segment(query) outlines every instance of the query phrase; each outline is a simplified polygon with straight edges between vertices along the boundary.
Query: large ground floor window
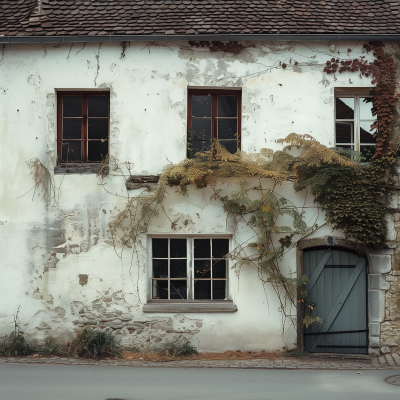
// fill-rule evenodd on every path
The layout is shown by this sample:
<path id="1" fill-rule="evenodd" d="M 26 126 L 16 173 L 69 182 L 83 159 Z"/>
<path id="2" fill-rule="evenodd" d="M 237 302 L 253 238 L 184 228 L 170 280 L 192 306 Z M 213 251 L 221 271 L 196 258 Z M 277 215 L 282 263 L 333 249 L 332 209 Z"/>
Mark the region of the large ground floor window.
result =
<path id="1" fill-rule="evenodd" d="M 228 298 L 228 259 L 224 257 L 229 253 L 229 238 L 224 237 L 212 238 L 201 237 L 197 238 L 160 238 L 154 237 L 151 239 L 152 273 L 151 298 L 163 300 L 223 300 Z"/>

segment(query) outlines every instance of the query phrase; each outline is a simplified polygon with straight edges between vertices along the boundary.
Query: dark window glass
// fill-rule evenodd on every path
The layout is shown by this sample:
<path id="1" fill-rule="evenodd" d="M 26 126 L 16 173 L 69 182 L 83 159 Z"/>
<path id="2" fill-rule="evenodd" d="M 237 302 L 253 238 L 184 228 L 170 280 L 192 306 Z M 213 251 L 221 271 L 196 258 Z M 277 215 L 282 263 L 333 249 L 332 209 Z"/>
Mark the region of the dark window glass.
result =
<path id="1" fill-rule="evenodd" d="M 225 299 L 226 295 L 225 292 L 226 282 L 224 281 L 218 281 L 214 280 L 212 283 L 213 289 L 213 299 L 216 300 Z"/>
<path id="2" fill-rule="evenodd" d="M 79 118 L 75 119 L 64 118 L 63 121 L 62 138 L 65 139 L 81 139 L 82 137 L 82 119 Z"/>
<path id="3" fill-rule="evenodd" d="M 168 280 L 153 280 L 153 285 L 152 283 L 153 289 L 152 298 L 155 299 L 168 299 Z"/>
<path id="4" fill-rule="evenodd" d="M 195 140 L 210 140 L 211 138 L 211 119 L 205 119 L 193 118 L 192 123 L 192 139 Z"/>
<path id="5" fill-rule="evenodd" d="M 170 258 L 183 258 L 187 257 L 187 250 L 186 246 L 187 242 L 186 239 L 170 239 Z"/>
<path id="6" fill-rule="evenodd" d="M 219 261 L 214 263 L 212 267 L 212 278 L 226 279 L 226 262 L 225 260 L 221 260 Z"/>
<path id="7" fill-rule="evenodd" d="M 82 102 L 83 96 L 63 96 L 63 117 L 82 117 Z"/>
<path id="8" fill-rule="evenodd" d="M 211 299 L 211 281 L 209 280 L 196 280 L 194 284 L 194 298 L 199 300 L 204 299 Z"/>
<path id="9" fill-rule="evenodd" d="M 194 239 L 194 258 L 210 258 L 211 254 L 210 243 L 210 239 Z"/>
<path id="10" fill-rule="evenodd" d="M 153 278 L 168 278 L 168 260 L 166 259 L 153 259 Z"/>
<path id="11" fill-rule="evenodd" d="M 373 136 L 376 131 L 375 129 L 371 131 L 371 126 L 373 123 L 373 121 L 361 121 L 360 124 L 360 143 L 367 144 L 375 144 L 375 139 Z"/>
<path id="12" fill-rule="evenodd" d="M 225 147 L 226 150 L 233 154 L 238 150 L 238 145 L 237 141 L 233 141 L 224 140 L 220 141 L 220 144 Z"/>
<path id="13" fill-rule="evenodd" d="M 103 141 L 105 142 L 97 141 L 89 141 L 88 144 L 88 161 L 101 161 L 105 158 L 108 153 L 108 140 Z"/>
<path id="14" fill-rule="evenodd" d="M 237 139 L 238 135 L 237 134 L 237 120 L 235 119 L 218 119 L 218 138 L 219 140 L 228 139 Z"/>
<path id="15" fill-rule="evenodd" d="M 170 299 L 187 299 L 187 281 L 185 280 L 171 280 L 170 283 Z"/>
<path id="16" fill-rule="evenodd" d="M 342 122 L 336 122 L 336 143 L 353 143 L 353 133 L 354 129 L 353 122 L 346 122 L 340 123 Z"/>
<path id="17" fill-rule="evenodd" d="M 194 277 L 200 279 L 211 278 L 211 260 L 194 260 Z"/>
<path id="18" fill-rule="evenodd" d="M 192 116 L 197 117 L 211 117 L 211 96 L 192 96 Z"/>
<path id="19" fill-rule="evenodd" d="M 109 98 L 105 96 L 88 96 L 88 116 L 91 117 L 108 117 L 109 115 Z"/>
<path id="20" fill-rule="evenodd" d="M 71 162 L 76 161 L 78 161 L 82 159 L 81 154 L 81 141 L 72 141 L 68 142 L 64 141 L 62 143 L 62 160 L 65 161 Z"/>
<path id="21" fill-rule="evenodd" d="M 237 117 L 237 96 L 218 96 L 218 117 Z"/>
<path id="22" fill-rule="evenodd" d="M 180 260 L 175 259 L 171 259 L 170 262 L 170 277 L 173 278 L 186 278 L 187 276 L 187 261 L 186 259 Z"/>
<path id="23" fill-rule="evenodd" d="M 354 119 L 354 98 L 336 98 L 336 119 Z"/>
<path id="24" fill-rule="evenodd" d="M 91 139 L 107 139 L 108 137 L 108 119 L 89 119 L 88 122 L 88 138 Z"/>
<path id="25" fill-rule="evenodd" d="M 212 253 L 213 258 L 222 258 L 227 254 L 229 253 L 229 239 L 212 239 Z"/>
<path id="26" fill-rule="evenodd" d="M 168 258 L 168 239 L 160 238 L 153 238 L 152 241 L 152 257 L 157 258 Z"/>
<path id="27" fill-rule="evenodd" d="M 203 152 L 209 150 L 211 145 L 211 141 L 195 141 L 192 143 L 192 147 L 193 151 L 192 150 L 193 155 L 191 156 L 193 156 L 198 152 Z"/>

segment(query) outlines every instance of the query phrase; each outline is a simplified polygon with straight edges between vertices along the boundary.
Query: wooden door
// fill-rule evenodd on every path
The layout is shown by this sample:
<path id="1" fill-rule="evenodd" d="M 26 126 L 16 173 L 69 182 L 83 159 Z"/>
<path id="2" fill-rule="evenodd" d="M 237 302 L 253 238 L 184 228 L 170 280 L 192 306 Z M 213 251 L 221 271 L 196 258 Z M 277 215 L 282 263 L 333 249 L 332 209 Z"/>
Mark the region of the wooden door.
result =
<path id="1" fill-rule="evenodd" d="M 311 352 L 366 354 L 368 349 L 367 314 L 367 281 L 366 262 L 365 258 L 345 249 L 326 249 L 318 248 L 303 251 L 304 273 L 310 278 L 307 286 L 308 296 L 305 302 L 305 312 L 314 317 L 319 316 L 322 320 L 322 324 L 313 323 L 309 327 L 304 329 L 304 344 L 306 351 Z"/>

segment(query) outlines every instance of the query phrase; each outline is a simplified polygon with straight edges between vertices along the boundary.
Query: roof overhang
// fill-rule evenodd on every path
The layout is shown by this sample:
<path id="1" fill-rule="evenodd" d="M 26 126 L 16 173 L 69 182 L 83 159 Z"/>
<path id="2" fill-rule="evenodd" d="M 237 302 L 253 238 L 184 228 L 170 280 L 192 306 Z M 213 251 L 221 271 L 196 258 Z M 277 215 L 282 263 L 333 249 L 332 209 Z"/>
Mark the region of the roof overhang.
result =
<path id="1" fill-rule="evenodd" d="M 83 35 L 79 36 L 0 36 L 0 43 L 16 44 L 43 43 L 64 43 L 87 42 L 94 42 L 155 41 L 171 42 L 180 41 L 328 41 L 332 42 L 341 41 L 400 41 L 400 35 L 349 34 L 274 34 L 216 34 L 204 35 L 199 34 L 195 35 L 105 35 L 87 36 Z"/>

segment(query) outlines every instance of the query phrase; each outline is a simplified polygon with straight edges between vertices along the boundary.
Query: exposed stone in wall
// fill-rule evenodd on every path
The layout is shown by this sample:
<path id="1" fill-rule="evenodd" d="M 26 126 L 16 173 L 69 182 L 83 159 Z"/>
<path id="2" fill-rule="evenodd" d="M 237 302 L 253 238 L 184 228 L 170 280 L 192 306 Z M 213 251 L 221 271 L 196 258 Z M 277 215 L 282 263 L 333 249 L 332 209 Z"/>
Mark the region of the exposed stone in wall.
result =
<path id="1" fill-rule="evenodd" d="M 390 284 L 390 288 L 386 294 L 386 312 L 385 321 L 381 325 L 381 352 L 386 353 L 400 350 L 400 270 L 395 270 L 386 276 L 386 281 Z"/>
<path id="2" fill-rule="evenodd" d="M 85 305 L 81 302 L 75 302 L 71 304 L 71 311 L 75 318 L 72 322 L 76 328 L 74 333 L 78 333 L 84 327 L 106 332 L 115 335 L 123 346 L 140 350 L 155 350 L 162 349 L 167 343 L 185 343 L 187 340 L 197 347 L 196 335 L 202 326 L 202 320 L 188 318 L 183 315 L 177 314 L 172 316 L 145 318 L 141 313 L 140 318 L 132 312 L 130 307 L 125 303 L 125 309 L 118 308 L 103 299 L 99 299 L 99 301 L 95 301 L 90 305 Z M 117 296 L 122 293 L 113 293 L 111 297 Z"/>

